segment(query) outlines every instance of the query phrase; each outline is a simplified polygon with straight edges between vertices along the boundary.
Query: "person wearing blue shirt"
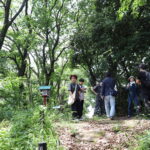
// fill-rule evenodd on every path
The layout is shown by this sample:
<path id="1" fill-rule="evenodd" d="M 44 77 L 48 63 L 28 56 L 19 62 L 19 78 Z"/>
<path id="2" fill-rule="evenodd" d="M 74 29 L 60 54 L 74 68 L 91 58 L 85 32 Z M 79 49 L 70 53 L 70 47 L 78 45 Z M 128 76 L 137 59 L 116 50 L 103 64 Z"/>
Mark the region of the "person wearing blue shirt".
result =
<path id="1" fill-rule="evenodd" d="M 111 119 L 112 120 L 114 119 L 115 113 L 115 96 L 113 94 L 114 90 L 115 92 L 115 87 L 116 83 L 114 79 L 113 79 L 111 74 L 109 71 L 106 75 L 106 76 L 102 82 L 102 99 L 104 99 L 105 104 L 105 108 L 107 117 Z"/>

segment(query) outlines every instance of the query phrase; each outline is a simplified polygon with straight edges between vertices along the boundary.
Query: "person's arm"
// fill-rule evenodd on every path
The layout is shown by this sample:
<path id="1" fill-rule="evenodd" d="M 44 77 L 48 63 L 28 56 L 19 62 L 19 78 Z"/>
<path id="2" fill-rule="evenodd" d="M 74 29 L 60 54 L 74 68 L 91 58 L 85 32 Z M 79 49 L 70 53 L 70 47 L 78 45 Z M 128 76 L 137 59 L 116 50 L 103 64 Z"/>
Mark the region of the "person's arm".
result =
<path id="1" fill-rule="evenodd" d="M 85 87 L 83 87 L 83 92 L 86 93 L 87 88 Z"/>
<path id="2" fill-rule="evenodd" d="M 141 80 L 140 79 L 136 79 L 136 83 L 137 85 L 141 85 Z"/>
<path id="3" fill-rule="evenodd" d="M 80 94 L 82 92 L 82 88 L 77 84 L 77 92 Z"/>
<path id="4" fill-rule="evenodd" d="M 86 88 L 81 88 L 82 92 L 85 93 L 86 93 Z"/>
<path id="5" fill-rule="evenodd" d="M 86 89 L 87 88 L 83 87 L 79 89 L 81 89 L 81 92 L 86 93 Z"/>
<path id="6" fill-rule="evenodd" d="M 95 92 L 96 86 L 95 87 L 91 87 L 91 91 L 96 95 L 98 94 Z"/>
<path id="7" fill-rule="evenodd" d="M 139 72 L 138 76 L 136 80 L 136 84 L 139 85 L 145 84 L 144 83 L 146 79 L 146 73 L 144 72 Z"/>
<path id="8" fill-rule="evenodd" d="M 129 90 L 130 85 L 129 82 L 126 86 L 126 90 Z"/>
<path id="9" fill-rule="evenodd" d="M 68 89 L 70 95 L 74 93 L 71 92 L 71 84 L 69 84 Z"/>
<path id="10" fill-rule="evenodd" d="M 116 83 L 114 88 L 116 92 L 117 91 L 118 91 Z"/>
<path id="11" fill-rule="evenodd" d="M 103 82 L 102 85 L 102 100 L 104 98 L 105 92 L 105 82 Z"/>

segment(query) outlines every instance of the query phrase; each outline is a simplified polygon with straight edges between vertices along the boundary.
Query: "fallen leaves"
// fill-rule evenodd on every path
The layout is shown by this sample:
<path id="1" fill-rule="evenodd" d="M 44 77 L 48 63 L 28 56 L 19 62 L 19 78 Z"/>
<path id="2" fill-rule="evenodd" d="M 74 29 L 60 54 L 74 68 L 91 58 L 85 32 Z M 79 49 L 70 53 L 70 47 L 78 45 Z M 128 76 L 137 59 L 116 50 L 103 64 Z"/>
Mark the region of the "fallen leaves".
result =
<path id="1" fill-rule="evenodd" d="M 146 130 L 150 129 L 150 121 L 146 120 L 128 120 L 118 119 L 120 120 L 111 121 L 104 119 L 106 120 L 95 121 L 91 121 L 74 123 L 70 123 L 71 125 L 72 126 L 68 126 L 67 124 L 62 126 L 60 122 L 58 126 L 57 125 L 57 129 L 61 145 L 67 150 L 110 150 L 114 149 L 123 150 L 127 150 L 131 144 L 132 146 L 134 142 L 135 144 L 135 135 L 143 133 Z"/>

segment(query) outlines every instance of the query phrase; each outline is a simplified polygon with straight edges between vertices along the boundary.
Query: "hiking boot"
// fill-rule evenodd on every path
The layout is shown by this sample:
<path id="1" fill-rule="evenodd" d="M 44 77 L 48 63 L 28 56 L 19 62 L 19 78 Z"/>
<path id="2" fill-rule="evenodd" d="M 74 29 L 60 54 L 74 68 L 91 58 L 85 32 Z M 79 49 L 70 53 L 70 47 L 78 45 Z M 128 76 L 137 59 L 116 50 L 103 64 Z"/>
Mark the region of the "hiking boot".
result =
<path id="1" fill-rule="evenodd" d="M 79 120 L 79 121 L 83 121 L 84 120 L 82 116 Z"/>
<path id="2" fill-rule="evenodd" d="M 77 119 L 73 119 L 74 122 L 79 122 L 79 119 L 75 118 Z"/>
<path id="3" fill-rule="evenodd" d="M 114 120 L 114 118 L 112 117 L 110 117 L 110 120 Z"/>
<path id="4" fill-rule="evenodd" d="M 130 114 L 129 116 L 128 114 L 128 118 L 131 118 Z"/>

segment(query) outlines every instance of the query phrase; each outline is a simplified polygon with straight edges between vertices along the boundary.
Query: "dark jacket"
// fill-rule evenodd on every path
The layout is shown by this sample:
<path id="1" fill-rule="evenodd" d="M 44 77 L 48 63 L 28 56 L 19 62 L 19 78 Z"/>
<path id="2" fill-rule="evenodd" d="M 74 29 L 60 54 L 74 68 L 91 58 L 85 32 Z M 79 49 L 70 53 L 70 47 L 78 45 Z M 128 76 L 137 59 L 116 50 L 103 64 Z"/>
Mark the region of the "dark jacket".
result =
<path id="1" fill-rule="evenodd" d="M 68 91 L 71 91 L 72 93 L 73 94 L 75 90 L 76 87 L 76 99 L 79 100 L 79 91 L 81 91 L 81 89 L 79 85 L 74 83 L 70 83 L 68 89 Z"/>
<path id="2" fill-rule="evenodd" d="M 103 80 L 102 85 L 102 96 L 107 96 L 111 95 L 114 90 L 116 82 L 115 81 L 112 77 L 107 77 Z"/>
<path id="3" fill-rule="evenodd" d="M 146 72 L 141 72 L 143 71 L 139 72 L 138 77 L 138 78 L 141 82 L 142 85 L 141 86 L 140 91 L 142 95 L 149 95 L 150 97 L 150 89 L 145 86 L 146 82 L 147 82 L 146 79 L 147 79 Z"/>
<path id="4" fill-rule="evenodd" d="M 102 86 L 101 85 L 98 85 L 94 86 L 93 90 L 99 95 L 101 95 L 102 91 Z"/>
<path id="5" fill-rule="evenodd" d="M 138 96 L 138 88 L 136 84 L 135 83 L 131 84 L 127 89 L 129 90 L 129 95 L 127 95 L 131 98 L 134 98 Z M 130 83 L 129 82 L 129 84 L 130 84 Z"/>

